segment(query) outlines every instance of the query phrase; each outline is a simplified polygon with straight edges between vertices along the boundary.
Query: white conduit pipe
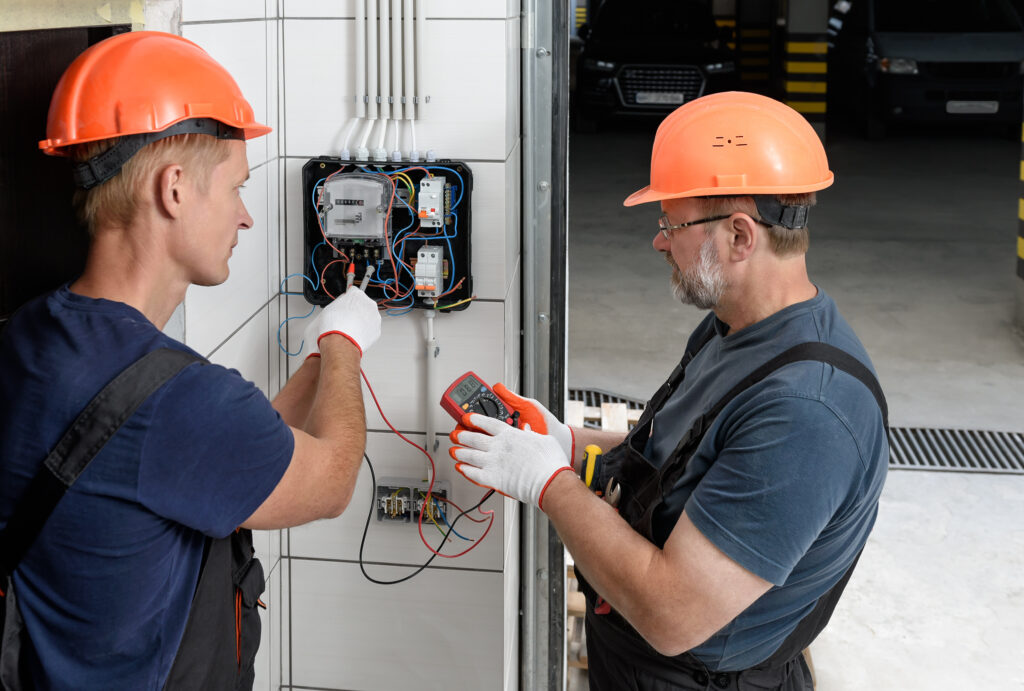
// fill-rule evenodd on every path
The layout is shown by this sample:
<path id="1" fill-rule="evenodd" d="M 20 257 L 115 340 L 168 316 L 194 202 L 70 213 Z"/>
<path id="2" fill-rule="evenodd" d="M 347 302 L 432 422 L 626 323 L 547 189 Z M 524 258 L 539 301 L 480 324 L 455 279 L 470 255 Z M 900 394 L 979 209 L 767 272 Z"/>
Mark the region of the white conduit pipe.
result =
<path id="1" fill-rule="evenodd" d="M 416 148 L 414 127 L 412 123 L 415 116 L 414 101 L 416 80 L 415 75 L 414 5 L 412 0 L 403 0 L 403 58 L 404 62 L 403 71 L 403 118 L 409 122 L 412 139 L 408 159 L 412 161 L 418 160 L 419 154 Z"/>
<path id="2" fill-rule="evenodd" d="M 424 423 L 426 434 L 426 449 L 433 458 L 437 445 L 433 413 L 437 405 L 434 395 L 436 387 L 436 359 L 438 352 L 438 342 L 435 336 L 434 327 L 435 310 L 428 309 L 424 311 L 427 327 L 427 334 L 425 344 L 426 353 L 425 377 Z M 426 467 L 427 479 L 429 479 L 430 467 L 429 461 Z"/>
<path id="3" fill-rule="evenodd" d="M 380 0 L 379 7 L 380 16 L 378 23 L 379 47 L 379 84 L 380 116 L 381 120 L 379 136 L 373 154 L 374 160 L 385 161 L 388 156 L 384 147 L 387 130 L 390 123 L 391 113 L 391 107 L 389 101 L 391 89 L 390 80 L 390 55 L 389 0 Z"/>
<path id="4" fill-rule="evenodd" d="M 365 43 L 366 25 L 365 0 L 356 0 L 355 7 L 355 53 L 356 65 L 355 74 L 356 78 L 355 87 L 355 114 L 345 134 L 344 142 L 341 154 L 343 159 L 347 159 L 351 157 L 349 146 L 352 134 L 360 120 L 365 120 L 366 114 L 366 66 Z"/>
<path id="5" fill-rule="evenodd" d="M 394 161 L 401 161 L 401 154 L 399 148 L 399 130 L 401 115 L 400 103 L 402 86 L 402 47 L 401 0 L 391 0 L 391 88 L 390 101 L 391 117 L 394 121 L 394 138 L 395 144 L 392 148 L 391 156 Z"/>
<path id="6" fill-rule="evenodd" d="M 424 87 L 423 82 L 423 46 L 425 42 L 425 16 L 423 6 L 423 0 L 415 0 L 415 25 L 416 29 L 415 36 L 415 63 L 414 68 L 417 72 L 416 87 L 414 91 L 414 101 L 415 115 L 413 119 L 419 119 L 421 114 L 421 108 L 423 104 L 423 99 L 421 93 Z"/>
<path id="7" fill-rule="evenodd" d="M 360 160 L 369 160 L 369 151 L 366 147 L 378 116 L 378 53 L 376 24 L 378 16 L 378 0 L 366 0 L 367 16 L 366 51 L 367 73 L 366 77 L 368 102 L 367 107 L 367 125 L 360 140 L 357 156 Z"/>

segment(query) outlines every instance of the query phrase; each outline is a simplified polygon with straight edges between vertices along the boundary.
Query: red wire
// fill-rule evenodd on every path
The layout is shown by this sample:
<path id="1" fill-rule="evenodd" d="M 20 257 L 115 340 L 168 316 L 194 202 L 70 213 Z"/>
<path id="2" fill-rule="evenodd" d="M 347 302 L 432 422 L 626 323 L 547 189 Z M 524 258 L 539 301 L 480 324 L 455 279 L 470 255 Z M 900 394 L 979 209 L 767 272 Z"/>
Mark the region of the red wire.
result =
<path id="1" fill-rule="evenodd" d="M 360 373 L 368 389 L 380 415 L 391 431 L 408 444 L 419 450 L 427 457 L 431 468 L 430 479 L 423 507 L 420 511 L 417 523 L 421 540 L 428 550 L 437 556 L 444 558 L 456 558 L 464 555 L 480 544 L 489 532 L 494 522 L 494 510 L 485 511 L 478 509 L 481 514 L 490 516 L 490 520 L 484 532 L 470 547 L 463 551 L 452 555 L 443 554 L 435 550 L 426 540 L 422 531 L 422 525 L 424 510 L 428 510 L 430 500 L 433 498 L 432 491 L 436 474 L 436 470 L 433 458 L 427 450 L 411 441 L 399 432 L 390 422 L 385 415 L 364 371 L 360 368 Z"/>

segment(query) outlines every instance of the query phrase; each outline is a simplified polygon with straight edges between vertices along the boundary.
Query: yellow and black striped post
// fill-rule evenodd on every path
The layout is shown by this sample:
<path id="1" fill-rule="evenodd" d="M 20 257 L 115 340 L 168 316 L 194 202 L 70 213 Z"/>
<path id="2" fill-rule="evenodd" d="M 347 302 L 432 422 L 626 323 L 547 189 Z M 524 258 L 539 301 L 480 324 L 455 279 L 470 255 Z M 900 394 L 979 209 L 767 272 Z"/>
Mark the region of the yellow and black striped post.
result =
<path id="1" fill-rule="evenodd" d="M 1021 183 L 1018 202 L 1018 235 L 1016 245 L 1017 258 L 1016 267 L 1016 273 L 1018 278 L 1016 290 L 1015 326 L 1024 335 L 1024 124 L 1022 124 L 1022 141 L 1020 175 Z"/>
<path id="2" fill-rule="evenodd" d="M 763 92 L 769 88 L 771 75 L 771 34 L 772 28 L 770 23 L 751 23 L 740 23 L 736 33 L 736 42 L 738 57 L 739 78 L 745 89 L 753 91 Z"/>
<path id="3" fill-rule="evenodd" d="M 827 37 L 824 33 L 814 34 L 791 33 L 787 36 L 785 56 L 785 96 L 787 104 L 805 116 L 820 134 L 824 135 L 826 112 L 827 86 Z"/>
<path id="4" fill-rule="evenodd" d="M 726 43 L 726 46 L 729 50 L 736 51 L 736 20 L 734 16 L 723 16 L 715 16 L 715 23 L 719 29 L 728 28 L 732 35 L 732 40 Z"/>
<path id="5" fill-rule="evenodd" d="M 576 29 L 583 25 L 587 20 L 587 8 L 585 4 L 583 5 L 577 5 L 575 8 L 575 25 Z"/>

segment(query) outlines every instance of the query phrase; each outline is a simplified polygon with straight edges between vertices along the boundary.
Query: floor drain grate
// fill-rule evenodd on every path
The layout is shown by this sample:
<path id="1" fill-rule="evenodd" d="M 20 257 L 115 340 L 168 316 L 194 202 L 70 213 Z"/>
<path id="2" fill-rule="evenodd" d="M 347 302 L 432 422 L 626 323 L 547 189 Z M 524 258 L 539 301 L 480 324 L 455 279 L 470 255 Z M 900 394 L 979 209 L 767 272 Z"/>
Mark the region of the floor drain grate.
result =
<path id="1" fill-rule="evenodd" d="M 903 469 L 1014 474 L 1024 474 L 1024 434 L 1007 432 L 949 429 L 891 427 L 890 432 L 890 467 Z"/>
<path id="2" fill-rule="evenodd" d="M 1024 474 L 1024 433 L 927 428 L 890 427 L 890 467 L 897 469 L 1010 474 Z M 646 402 L 596 389 L 569 389 L 569 400 L 580 401 L 589 408 L 600 407 L 602 403 L 622 403 L 630 410 L 642 410 Z M 600 428 L 600 421 L 585 419 L 585 427 Z"/>

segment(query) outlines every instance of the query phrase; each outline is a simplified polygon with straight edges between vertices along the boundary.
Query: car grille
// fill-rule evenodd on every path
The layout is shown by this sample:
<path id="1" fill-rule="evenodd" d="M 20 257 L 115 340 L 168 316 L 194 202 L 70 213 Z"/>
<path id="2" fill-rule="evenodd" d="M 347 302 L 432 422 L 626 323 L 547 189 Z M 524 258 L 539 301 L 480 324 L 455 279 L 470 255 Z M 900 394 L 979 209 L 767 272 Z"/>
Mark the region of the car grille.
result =
<path id="1" fill-rule="evenodd" d="M 694 65 L 652 66 L 625 65 L 618 74 L 617 81 L 623 105 L 634 107 L 645 107 L 646 104 L 637 104 L 637 92 L 664 93 L 682 93 L 685 103 L 702 95 L 705 85 L 705 81 L 702 72 Z"/>
<path id="2" fill-rule="evenodd" d="M 926 62 L 918 64 L 921 71 L 933 77 L 947 79 L 986 79 L 1010 77 L 1019 74 L 1020 66 L 1019 62 L 946 62 L 932 63 Z"/>

